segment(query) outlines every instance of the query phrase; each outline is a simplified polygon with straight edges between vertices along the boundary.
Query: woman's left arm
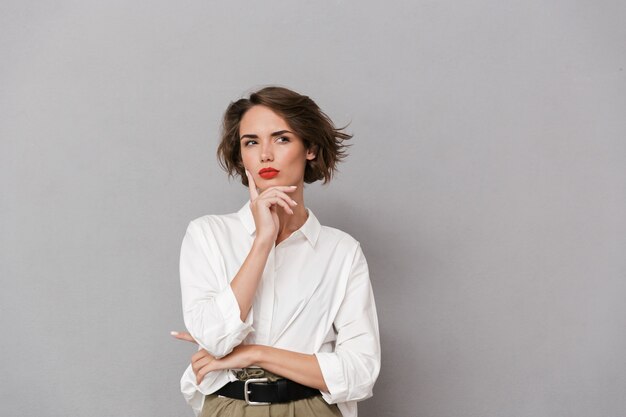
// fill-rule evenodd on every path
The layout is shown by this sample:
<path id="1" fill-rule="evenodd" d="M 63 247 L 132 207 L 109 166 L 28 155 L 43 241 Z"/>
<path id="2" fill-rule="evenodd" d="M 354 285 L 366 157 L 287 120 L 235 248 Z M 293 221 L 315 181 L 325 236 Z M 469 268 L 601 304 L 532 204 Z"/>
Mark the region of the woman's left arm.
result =
<path id="1" fill-rule="evenodd" d="M 310 387 L 316 388 L 322 391 L 328 391 L 317 359 L 314 354 L 307 354 L 266 346 L 260 345 L 256 346 L 256 359 L 255 364 L 262 368 L 291 380 Z"/>
<path id="2" fill-rule="evenodd" d="M 314 354 L 307 354 L 261 345 L 238 345 L 230 354 L 218 359 L 202 348 L 192 356 L 191 363 L 198 385 L 207 373 L 218 370 L 243 368 L 255 365 L 274 373 L 304 385 L 325 391 L 329 390 L 326 385 L 317 359 Z M 196 343 L 192 336 L 186 332 L 172 332 L 172 335 L 178 339 Z"/>

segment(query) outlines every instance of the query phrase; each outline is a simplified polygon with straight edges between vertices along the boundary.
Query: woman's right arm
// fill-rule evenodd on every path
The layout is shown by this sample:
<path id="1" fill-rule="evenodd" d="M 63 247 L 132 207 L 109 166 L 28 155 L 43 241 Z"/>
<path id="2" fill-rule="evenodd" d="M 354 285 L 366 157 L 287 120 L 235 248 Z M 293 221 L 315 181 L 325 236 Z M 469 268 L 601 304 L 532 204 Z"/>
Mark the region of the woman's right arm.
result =
<path id="1" fill-rule="evenodd" d="M 276 212 L 276 205 L 282 206 L 287 212 L 291 211 L 290 205 L 292 200 L 284 193 L 294 190 L 294 187 L 274 187 L 258 194 L 254 182 L 249 174 L 251 205 L 257 231 L 250 251 L 234 278 L 230 281 L 230 285 L 224 285 L 225 279 L 217 274 L 218 268 L 211 261 L 211 251 L 198 225 L 190 223 L 181 247 L 180 274 L 184 318 L 185 324 L 189 332 L 202 348 L 217 358 L 225 356 L 241 343 L 252 329 L 249 312 L 268 257 L 278 233 L 278 218 Z"/>
<path id="2" fill-rule="evenodd" d="M 269 244 L 255 240 L 251 248 L 239 271 L 233 279 L 230 284 L 231 289 L 237 301 L 239 309 L 241 321 L 245 321 L 248 315 L 252 305 L 256 291 L 272 246 L 271 241 Z"/>
<path id="3" fill-rule="evenodd" d="M 239 305 L 240 319 L 245 322 L 253 302 L 255 294 L 270 252 L 277 238 L 279 227 L 278 216 L 276 212 L 278 205 L 282 206 L 287 213 L 293 214 L 291 207 L 297 204 L 285 193 L 295 191 L 296 186 L 280 186 L 268 188 L 259 195 L 253 178 L 246 169 L 250 199 L 250 204 L 256 228 L 255 239 L 248 255 L 230 285 Z"/>

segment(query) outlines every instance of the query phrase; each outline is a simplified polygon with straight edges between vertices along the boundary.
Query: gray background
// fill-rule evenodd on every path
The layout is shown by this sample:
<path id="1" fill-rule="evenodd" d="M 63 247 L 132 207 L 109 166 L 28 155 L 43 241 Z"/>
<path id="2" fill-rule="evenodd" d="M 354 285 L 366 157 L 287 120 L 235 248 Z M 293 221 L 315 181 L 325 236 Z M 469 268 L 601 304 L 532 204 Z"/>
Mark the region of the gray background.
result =
<path id="1" fill-rule="evenodd" d="M 229 101 L 266 84 L 284 85 L 311 96 L 340 125 L 348 123 L 355 136 L 351 153 L 334 183 L 307 187 L 306 203 L 325 224 L 346 230 L 362 242 L 371 270 L 382 334 L 383 364 L 373 399 L 361 404 L 361 416 L 415 417 L 498 416 L 626 416 L 626 117 L 626 7 L 624 1 L 411 1 L 382 4 L 354 0 L 324 2 L 0 1 L 1 266 L 0 321 L 2 332 L 0 411 L 1 416 L 192 416 L 179 391 L 179 378 L 195 348 L 170 338 L 169 331 L 183 328 L 178 277 L 179 248 L 188 221 L 204 214 L 233 212 L 247 199 L 246 189 L 219 170 L 214 157 L 221 115 Z"/>

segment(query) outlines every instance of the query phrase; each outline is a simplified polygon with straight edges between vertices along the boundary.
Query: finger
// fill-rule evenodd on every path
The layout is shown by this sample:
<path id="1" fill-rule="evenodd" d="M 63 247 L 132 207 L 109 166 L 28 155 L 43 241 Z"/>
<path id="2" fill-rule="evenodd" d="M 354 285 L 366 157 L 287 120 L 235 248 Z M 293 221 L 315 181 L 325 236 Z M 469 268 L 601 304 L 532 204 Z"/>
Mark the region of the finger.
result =
<path id="1" fill-rule="evenodd" d="M 277 190 L 285 192 L 292 192 L 296 190 L 297 188 L 298 187 L 294 185 L 292 186 L 273 186 L 266 189 L 260 194 L 262 194 L 266 192 L 268 192 L 272 190 Z"/>
<path id="2" fill-rule="evenodd" d="M 275 205 L 279 205 L 283 207 L 286 212 L 290 214 L 294 214 L 293 210 L 291 208 L 287 202 L 285 202 L 283 198 L 279 197 L 270 197 L 262 199 L 262 201 L 265 205 L 271 209 L 271 207 Z"/>
<path id="3" fill-rule="evenodd" d="M 212 360 L 214 357 L 208 353 L 205 349 L 201 349 L 194 353 L 191 358 L 192 362 L 198 361 L 199 360 L 204 357 L 210 357 Z"/>
<path id="4" fill-rule="evenodd" d="M 287 196 L 282 194 L 275 194 L 277 195 L 260 196 L 256 201 L 261 204 L 269 208 L 271 205 L 284 203 L 289 207 L 297 205 L 297 204 Z"/>
<path id="5" fill-rule="evenodd" d="M 193 371 L 197 376 L 198 371 L 213 361 L 215 359 L 209 358 L 208 357 L 196 361 L 191 363 Z"/>
<path id="6" fill-rule="evenodd" d="M 217 360 L 215 360 L 201 368 L 196 375 L 197 379 L 196 378 L 197 384 L 200 384 L 204 378 L 208 373 L 217 369 L 216 364 Z"/>
<path id="7" fill-rule="evenodd" d="M 290 209 L 298 205 L 298 203 L 285 193 L 281 191 L 276 190 L 266 195 L 261 194 L 256 201 L 262 202 L 275 197 L 282 199 L 286 204 L 288 204 Z M 276 200 L 271 200 L 273 204 Z M 290 211 L 286 209 L 287 213 Z M 268 206 L 267 204 L 264 205 Z"/>
<path id="8" fill-rule="evenodd" d="M 253 178 L 250 172 L 246 169 L 245 171 L 248 179 L 248 185 L 250 196 L 250 200 L 252 201 L 258 197 L 258 192 Z"/>
<path id="9" fill-rule="evenodd" d="M 266 197 L 273 197 L 277 196 L 282 198 L 289 204 L 295 206 L 299 204 L 283 191 L 282 191 L 278 189 L 268 189 L 261 193 L 258 198 L 262 199 Z"/>
<path id="10" fill-rule="evenodd" d="M 193 337 L 187 332 L 183 332 L 171 331 L 170 334 L 176 338 L 180 340 L 182 340 L 190 342 L 197 344 L 197 343 Z"/>
<path id="11" fill-rule="evenodd" d="M 290 206 L 284 200 L 280 199 L 278 199 L 277 202 L 277 204 L 281 206 L 288 214 L 294 214 L 294 212 Z"/>

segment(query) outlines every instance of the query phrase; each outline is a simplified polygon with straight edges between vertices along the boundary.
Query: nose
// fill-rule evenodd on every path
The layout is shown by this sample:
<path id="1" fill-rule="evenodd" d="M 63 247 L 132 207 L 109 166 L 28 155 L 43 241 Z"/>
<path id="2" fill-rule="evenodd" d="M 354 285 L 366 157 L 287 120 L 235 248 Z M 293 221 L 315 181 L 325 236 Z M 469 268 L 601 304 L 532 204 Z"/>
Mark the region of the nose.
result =
<path id="1" fill-rule="evenodd" d="M 261 162 L 264 162 L 273 161 L 273 153 L 271 149 L 271 144 L 267 142 L 266 142 L 262 145 L 261 156 Z"/>

